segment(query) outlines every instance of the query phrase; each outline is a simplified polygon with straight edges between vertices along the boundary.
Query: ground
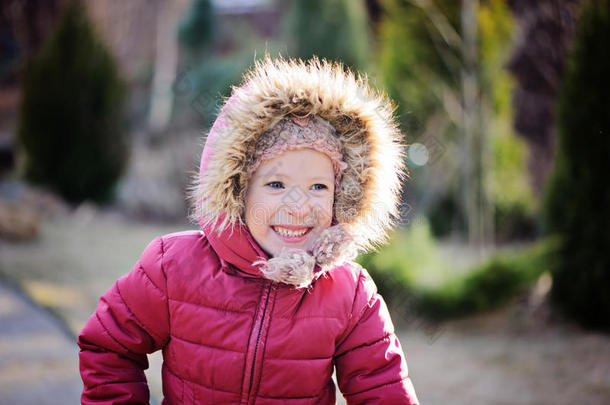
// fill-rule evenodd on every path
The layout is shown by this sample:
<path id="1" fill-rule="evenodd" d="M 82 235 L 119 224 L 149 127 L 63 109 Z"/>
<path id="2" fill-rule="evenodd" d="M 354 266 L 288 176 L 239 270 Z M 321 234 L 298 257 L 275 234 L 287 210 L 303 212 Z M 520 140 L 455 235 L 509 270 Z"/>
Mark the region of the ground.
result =
<path id="1" fill-rule="evenodd" d="M 480 404 L 497 405 L 520 404 L 607 404 L 610 398 L 610 336 L 585 330 L 559 320 L 538 320 L 532 325 L 527 318 L 535 315 L 522 313 L 522 303 L 514 302 L 503 309 L 483 315 L 441 324 L 435 335 L 427 336 L 419 331 L 408 331 L 400 333 L 401 341 L 405 349 L 414 383 L 423 404 Z"/>
<path id="2" fill-rule="evenodd" d="M 156 236 L 189 227 L 185 224 L 160 226 L 135 223 L 124 218 L 84 208 L 69 216 L 61 216 L 43 223 L 39 237 L 35 241 L 18 243 L 0 242 L 0 308 L 0 404 L 56 404 L 77 403 L 81 384 L 78 376 L 77 349 L 74 338 L 94 309 L 98 298 L 121 275 L 129 271 L 148 242 Z M 424 405 L 445 404 L 606 404 L 610 398 L 610 336 L 582 329 L 553 314 L 544 298 L 532 304 L 532 297 L 520 297 L 506 307 L 493 312 L 434 325 L 422 321 L 400 322 L 398 333 L 406 353 L 412 379 L 421 401 Z M 159 355 L 153 357 L 148 375 L 153 393 L 160 399 Z"/>

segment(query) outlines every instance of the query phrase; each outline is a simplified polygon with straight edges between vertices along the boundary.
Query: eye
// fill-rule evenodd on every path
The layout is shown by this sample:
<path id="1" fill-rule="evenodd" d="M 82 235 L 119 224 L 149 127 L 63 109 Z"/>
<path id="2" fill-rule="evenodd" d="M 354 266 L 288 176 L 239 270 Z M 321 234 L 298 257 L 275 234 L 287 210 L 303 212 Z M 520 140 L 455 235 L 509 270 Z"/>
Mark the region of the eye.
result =
<path id="1" fill-rule="evenodd" d="M 315 184 L 312 186 L 314 190 L 321 190 L 329 188 L 325 185 L 320 183 L 316 184 Z"/>
<path id="2" fill-rule="evenodd" d="M 278 181 L 272 181 L 274 182 L 267 183 L 266 186 L 268 186 L 274 189 L 279 189 L 283 188 L 283 183 Z"/>

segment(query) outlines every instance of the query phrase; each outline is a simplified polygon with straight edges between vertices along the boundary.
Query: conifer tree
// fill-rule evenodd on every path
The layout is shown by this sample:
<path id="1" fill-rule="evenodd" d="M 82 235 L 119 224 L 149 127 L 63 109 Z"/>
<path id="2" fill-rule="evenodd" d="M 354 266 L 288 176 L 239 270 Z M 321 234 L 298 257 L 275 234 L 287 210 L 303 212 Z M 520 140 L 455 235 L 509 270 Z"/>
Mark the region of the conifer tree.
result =
<path id="1" fill-rule="evenodd" d="M 189 48 L 190 51 L 201 51 L 207 49 L 214 36 L 216 27 L 214 10 L 210 0 L 194 0 L 190 9 L 181 22 L 178 32 L 178 38 L 181 44 Z"/>
<path id="2" fill-rule="evenodd" d="M 324 58 L 339 61 L 355 70 L 366 70 L 370 65 L 370 29 L 365 7 L 363 1 L 343 0 L 293 0 L 286 21 L 286 30 L 289 41 L 289 50 L 290 56 L 305 58 L 310 58 L 314 55 Z"/>
<path id="3" fill-rule="evenodd" d="M 67 7 L 56 30 L 43 47 L 40 54 L 30 62 L 26 69 L 23 98 L 17 137 L 24 156 L 24 175 L 28 180 L 48 187 L 56 191 L 69 201 L 78 202 L 88 199 L 101 202 L 111 199 L 113 187 L 125 168 L 128 156 L 128 141 L 122 114 L 124 87 L 120 79 L 112 56 L 97 37 L 81 2 L 71 2 Z"/>
<path id="4" fill-rule="evenodd" d="M 549 233 L 559 235 L 561 242 L 561 247 L 552 271 L 553 277 L 552 299 L 562 309 L 585 325 L 604 328 L 610 327 L 610 295 L 607 290 L 610 285 L 610 234 L 607 229 L 610 223 L 610 190 L 607 177 L 608 158 L 610 154 L 610 53 L 608 46 L 610 42 L 610 0 L 590 0 L 585 3 L 569 58 L 565 78 L 561 89 L 557 119 L 558 133 L 558 146 L 554 170 L 548 185 L 546 197 L 546 228 Z"/>

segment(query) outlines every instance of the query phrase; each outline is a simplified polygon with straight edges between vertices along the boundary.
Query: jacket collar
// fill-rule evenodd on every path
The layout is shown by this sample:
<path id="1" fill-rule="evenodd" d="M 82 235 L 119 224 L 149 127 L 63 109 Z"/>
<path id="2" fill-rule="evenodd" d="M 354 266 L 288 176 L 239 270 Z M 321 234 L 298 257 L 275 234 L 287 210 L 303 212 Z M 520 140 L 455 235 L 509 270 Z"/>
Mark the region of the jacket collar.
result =
<path id="1" fill-rule="evenodd" d="M 265 278 L 259 267 L 252 264 L 260 260 L 268 260 L 272 258 L 258 245 L 245 225 L 236 225 L 233 232 L 228 228 L 221 232 L 216 231 L 212 227 L 201 224 L 202 230 L 210 244 L 218 256 L 223 270 L 229 273 L 237 273 L 245 277 L 258 278 Z M 319 274 L 323 271 L 319 265 L 315 265 L 314 273 Z"/>
<path id="2" fill-rule="evenodd" d="M 201 224 L 204 233 L 213 249 L 219 257 L 222 266 L 225 271 L 230 271 L 228 264 L 232 265 L 238 273 L 250 277 L 263 277 L 262 273 L 257 266 L 253 266 L 253 262 L 263 259 L 268 261 L 269 257 L 253 238 L 247 228 L 242 225 L 236 225 L 231 233 L 230 227 L 220 232 L 211 228 L 213 226 Z"/>

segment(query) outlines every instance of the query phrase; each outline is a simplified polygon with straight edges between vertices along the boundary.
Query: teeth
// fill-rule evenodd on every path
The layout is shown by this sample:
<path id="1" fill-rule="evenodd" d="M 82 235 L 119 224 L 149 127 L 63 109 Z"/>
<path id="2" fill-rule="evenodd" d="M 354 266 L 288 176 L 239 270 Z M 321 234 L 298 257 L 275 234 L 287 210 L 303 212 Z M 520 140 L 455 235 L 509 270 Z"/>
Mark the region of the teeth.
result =
<path id="1" fill-rule="evenodd" d="M 307 232 L 307 228 L 299 231 L 293 231 L 285 228 L 279 227 L 273 227 L 275 231 L 284 236 L 295 237 L 301 236 L 305 234 Z"/>

